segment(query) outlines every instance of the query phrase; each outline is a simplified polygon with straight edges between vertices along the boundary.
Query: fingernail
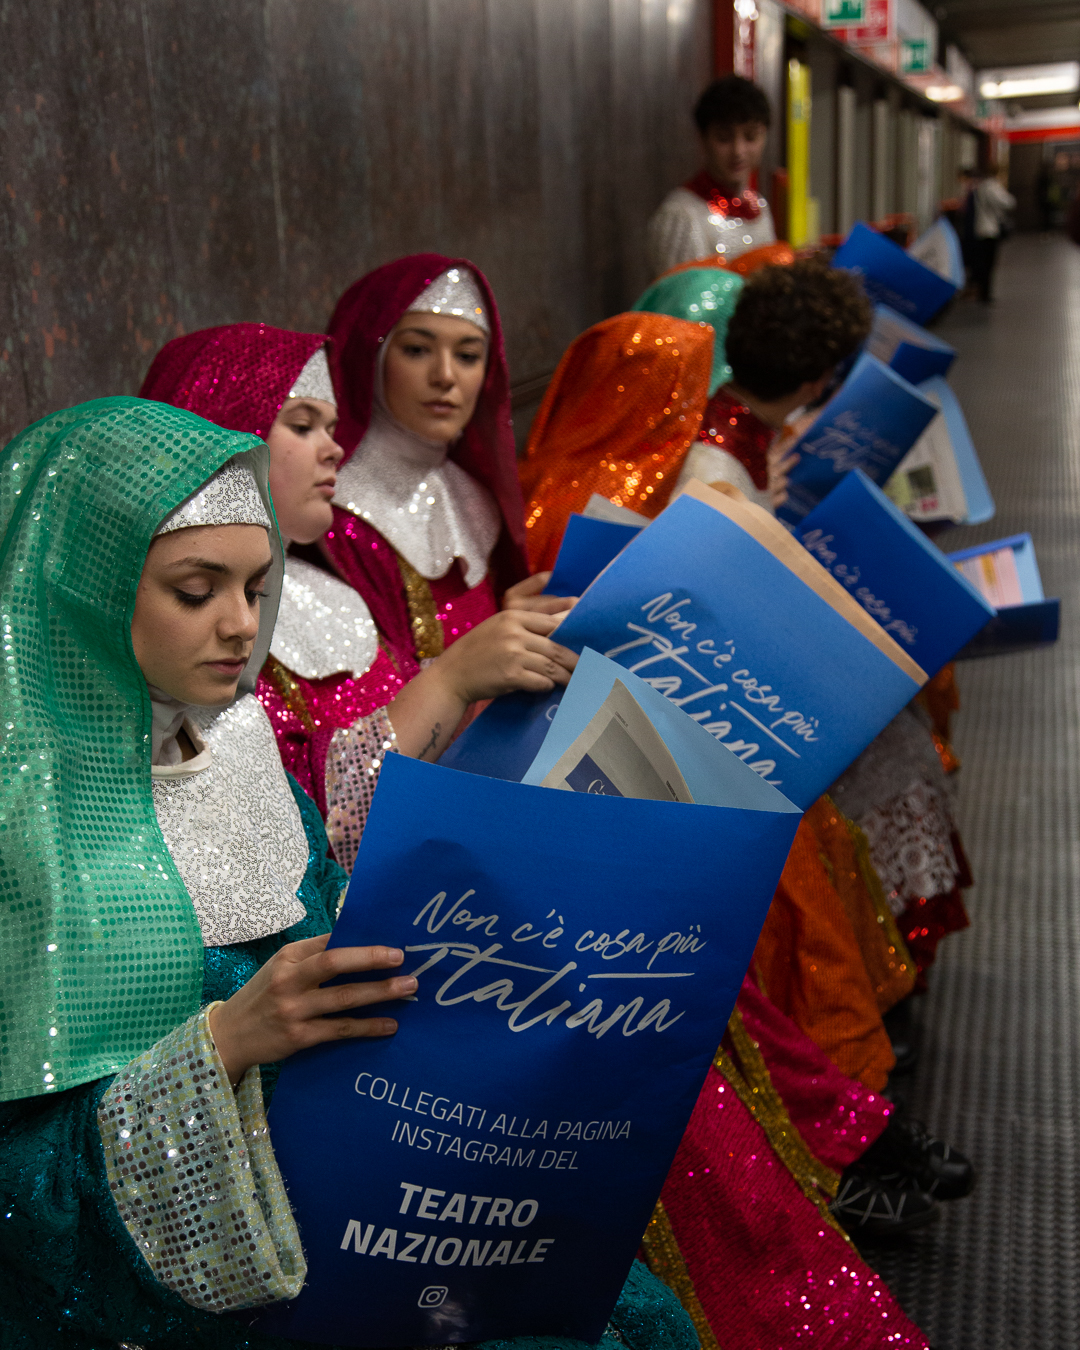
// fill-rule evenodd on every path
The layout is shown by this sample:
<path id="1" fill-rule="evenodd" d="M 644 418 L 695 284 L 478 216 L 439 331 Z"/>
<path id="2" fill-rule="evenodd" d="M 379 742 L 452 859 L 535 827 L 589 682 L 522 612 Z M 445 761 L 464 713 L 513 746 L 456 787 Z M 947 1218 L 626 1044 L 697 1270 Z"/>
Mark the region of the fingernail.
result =
<path id="1" fill-rule="evenodd" d="M 392 963 L 402 963 L 404 956 L 403 951 L 400 949 L 393 948 L 388 950 L 388 960 Z"/>
<path id="2" fill-rule="evenodd" d="M 400 987 L 406 992 L 413 992 L 418 986 L 418 980 L 414 977 L 404 977 L 400 983 Z"/>

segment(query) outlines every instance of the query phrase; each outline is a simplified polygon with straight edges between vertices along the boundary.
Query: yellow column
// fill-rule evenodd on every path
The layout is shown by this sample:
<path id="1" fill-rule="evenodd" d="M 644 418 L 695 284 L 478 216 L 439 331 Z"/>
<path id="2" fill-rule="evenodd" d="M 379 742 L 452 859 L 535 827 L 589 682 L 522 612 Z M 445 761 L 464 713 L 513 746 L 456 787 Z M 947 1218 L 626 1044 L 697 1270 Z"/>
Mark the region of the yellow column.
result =
<path id="1" fill-rule="evenodd" d="M 788 127 L 787 150 L 788 188 L 788 242 L 796 248 L 804 245 L 811 240 L 813 224 L 809 218 L 810 119 L 811 105 L 810 70 L 808 64 L 792 58 L 788 64 Z"/>

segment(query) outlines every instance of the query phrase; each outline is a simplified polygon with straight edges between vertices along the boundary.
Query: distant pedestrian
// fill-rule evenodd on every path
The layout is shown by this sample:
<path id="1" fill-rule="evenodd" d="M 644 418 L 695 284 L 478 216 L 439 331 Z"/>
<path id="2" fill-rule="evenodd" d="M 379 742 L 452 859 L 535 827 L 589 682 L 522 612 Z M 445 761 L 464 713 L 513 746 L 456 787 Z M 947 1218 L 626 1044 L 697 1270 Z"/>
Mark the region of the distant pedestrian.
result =
<path id="1" fill-rule="evenodd" d="M 994 175 L 969 170 L 965 175 L 971 184 L 965 199 L 963 214 L 964 227 L 963 234 L 966 258 L 979 300 L 984 303 L 993 303 L 992 283 L 1000 242 L 1007 232 L 1011 212 L 1016 208 L 1016 200 Z"/>

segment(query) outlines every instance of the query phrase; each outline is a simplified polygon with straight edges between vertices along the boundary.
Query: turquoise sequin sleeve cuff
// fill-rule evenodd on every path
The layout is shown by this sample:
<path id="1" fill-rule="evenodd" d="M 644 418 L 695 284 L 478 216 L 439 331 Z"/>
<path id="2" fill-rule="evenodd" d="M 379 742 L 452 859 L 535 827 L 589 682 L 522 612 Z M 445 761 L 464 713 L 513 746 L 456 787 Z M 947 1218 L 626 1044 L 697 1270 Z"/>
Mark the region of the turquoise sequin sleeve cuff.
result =
<path id="1" fill-rule="evenodd" d="M 258 1067 L 248 1071 L 234 1094 L 211 1037 L 207 1020 L 215 1002 L 151 1047 L 120 1072 L 102 1097 L 97 1114 L 110 1190 L 126 1228 L 157 1279 L 194 1307 L 218 1314 L 296 1297 L 304 1282 L 307 1266 L 269 1138 Z"/>

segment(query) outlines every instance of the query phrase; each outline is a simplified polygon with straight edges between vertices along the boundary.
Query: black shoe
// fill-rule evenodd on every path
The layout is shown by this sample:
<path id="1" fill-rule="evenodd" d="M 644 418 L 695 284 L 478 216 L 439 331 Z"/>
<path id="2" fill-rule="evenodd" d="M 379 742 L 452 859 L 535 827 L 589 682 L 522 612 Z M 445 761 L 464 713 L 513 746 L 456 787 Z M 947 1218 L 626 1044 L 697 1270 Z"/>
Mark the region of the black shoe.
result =
<path id="1" fill-rule="evenodd" d="M 939 1200 L 952 1200 L 968 1195 L 974 1187 L 976 1178 L 974 1166 L 967 1157 L 943 1141 L 933 1137 L 923 1123 L 898 1110 L 892 1115 L 884 1132 L 858 1160 L 858 1165 L 868 1170 L 886 1185 L 898 1189 L 911 1189 Z"/>
<path id="2" fill-rule="evenodd" d="M 862 1168 L 861 1161 L 846 1168 L 842 1176 L 839 1191 L 829 1210 L 839 1223 L 852 1237 L 885 1238 L 899 1236 L 926 1225 L 936 1217 L 937 1206 L 933 1199 L 915 1189 L 901 1189 L 888 1185 L 871 1172 Z"/>
<path id="3" fill-rule="evenodd" d="M 912 1073 L 918 1063 L 921 1034 L 915 1015 L 913 1000 L 909 995 L 884 1014 L 883 1020 L 896 1061 L 892 1074 L 896 1076 L 903 1076 Z"/>

